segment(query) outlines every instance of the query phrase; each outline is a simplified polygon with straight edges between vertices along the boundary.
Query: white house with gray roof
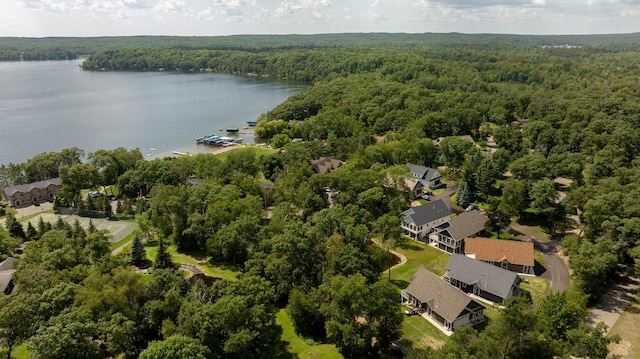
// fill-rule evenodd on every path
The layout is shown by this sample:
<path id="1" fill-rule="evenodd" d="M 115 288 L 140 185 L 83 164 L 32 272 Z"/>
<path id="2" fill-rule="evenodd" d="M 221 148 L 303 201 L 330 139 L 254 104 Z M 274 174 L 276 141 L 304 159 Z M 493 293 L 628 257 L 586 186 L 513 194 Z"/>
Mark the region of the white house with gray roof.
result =
<path id="1" fill-rule="evenodd" d="M 439 188 L 442 184 L 442 176 L 437 169 L 407 163 L 406 166 L 409 170 L 412 176 L 417 179 L 422 180 L 424 186 L 430 189 Z"/>
<path id="2" fill-rule="evenodd" d="M 426 269 L 422 267 L 413 275 L 409 286 L 401 292 L 402 302 L 411 304 L 430 317 L 447 330 L 454 331 L 458 326 L 463 325 L 473 326 L 484 321 L 483 311 L 485 308 L 482 304 L 465 294 Z"/>
<path id="3" fill-rule="evenodd" d="M 447 222 L 450 218 L 452 213 L 449 207 L 441 200 L 437 200 L 423 205 L 411 208 L 401 213 L 401 226 L 404 234 L 415 240 L 422 241 L 433 228 Z"/>
<path id="4" fill-rule="evenodd" d="M 481 210 L 473 210 L 468 212 L 464 212 L 447 222 L 436 227 L 433 232 L 429 234 L 429 243 L 434 246 L 450 253 L 463 253 L 463 249 L 464 239 L 468 237 L 473 237 L 481 233 L 485 230 L 485 224 L 489 218 Z"/>
<path id="5" fill-rule="evenodd" d="M 522 279 L 515 273 L 484 262 L 473 259 L 461 254 L 453 254 L 450 258 L 446 265 L 447 272 L 443 277 L 444 280 L 454 286 L 466 293 L 471 293 L 485 299 L 495 303 L 503 304 L 517 293 Z"/>

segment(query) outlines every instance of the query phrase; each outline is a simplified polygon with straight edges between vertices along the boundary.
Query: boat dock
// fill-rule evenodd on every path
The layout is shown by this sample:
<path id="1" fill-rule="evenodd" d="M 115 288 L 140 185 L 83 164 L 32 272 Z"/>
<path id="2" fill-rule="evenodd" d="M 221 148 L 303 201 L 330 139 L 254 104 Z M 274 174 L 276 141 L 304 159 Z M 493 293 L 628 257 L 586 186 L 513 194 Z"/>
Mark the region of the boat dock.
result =
<path id="1" fill-rule="evenodd" d="M 212 135 L 207 135 L 209 136 L 204 136 L 196 139 L 196 143 L 200 144 L 204 144 L 218 146 L 223 146 L 225 147 L 241 143 L 243 142 L 243 138 L 237 137 L 232 137 Z"/>

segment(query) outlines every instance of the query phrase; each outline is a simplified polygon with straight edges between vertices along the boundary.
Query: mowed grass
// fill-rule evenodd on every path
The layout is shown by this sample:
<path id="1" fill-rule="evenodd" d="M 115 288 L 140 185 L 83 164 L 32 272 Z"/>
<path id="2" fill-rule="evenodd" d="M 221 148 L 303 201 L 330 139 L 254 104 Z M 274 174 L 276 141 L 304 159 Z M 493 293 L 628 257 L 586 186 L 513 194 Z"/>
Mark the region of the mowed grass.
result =
<path id="1" fill-rule="evenodd" d="M 640 302 L 637 296 L 629 305 L 625 311 L 611 329 L 607 336 L 619 335 L 621 339 L 619 343 L 613 343 L 608 346 L 611 355 L 619 355 L 620 358 L 625 359 L 633 359 L 640 358 Z"/>
<path id="2" fill-rule="evenodd" d="M 173 245 L 168 247 L 167 251 L 172 255 L 172 259 L 174 263 L 183 263 L 196 265 L 202 268 L 207 275 L 221 278 L 229 280 L 236 280 L 240 272 L 220 266 L 214 266 L 207 262 L 204 257 L 197 254 L 192 255 L 178 252 L 176 246 Z M 145 244 L 146 258 L 152 261 L 157 257 L 157 243 L 153 244 Z"/>
<path id="3" fill-rule="evenodd" d="M 431 271 L 439 276 L 443 275 L 446 271 L 445 266 L 449 259 L 450 255 L 444 252 L 422 243 L 404 237 L 397 242 L 395 250 L 407 257 L 407 262 L 404 264 L 391 270 L 391 278 L 393 283 L 400 289 L 404 289 L 410 284 L 410 279 L 421 266 Z M 386 272 L 380 276 L 388 277 L 388 273 Z"/>
<path id="4" fill-rule="evenodd" d="M 402 342 L 405 346 L 423 349 L 430 347 L 436 349 L 444 345 L 448 337 L 424 318 L 418 315 L 410 316 L 405 315 L 401 326 L 402 332 Z M 403 310 L 407 307 L 401 306 L 401 310 Z"/>
<path id="5" fill-rule="evenodd" d="M 323 344 L 317 343 L 309 339 L 304 339 L 298 336 L 294 329 L 292 322 L 285 310 L 281 309 L 277 314 L 276 319 L 277 323 L 283 328 L 282 340 L 287 343 L 287 350 L 301 359 L 321 358 L 334 359 L 341 359 L 343 357 L 335 346 L 330 344 Z"/>
<path id="6" fill-rule="evenodd" d="M 258 158 L 264 155 L 270 154 L 276 152 L 277 150 L 266 147 L 261 147 L 249 145 L 245 144 L 241 146 L 237 146 L 234 150 L 234 151 L 240 149 L 249 149 L 253 151 L 254 155 Z M 227 152 L 225 152 L 217 154 L 215 154 L 216 157 L 221 160 L 226 161 L 230 152 L 233 152 L 231 151 Z"/>
<path id="7" fill-rule="evenodd" d="M 124 237 L 119 241 L 114 243 L 110 243 L 109 246 L 111 250 L 113 250 L 125 244 L 126 243 L 130 242 L 133 238 L 135 234 L 134 232 L 133 232 L 128 235 Z"/>
<path id="8" fill-rule="evenodd" d="M 523 281 L 520 285 L 521 289 L 530 293 L 534 305 L 541 304 L 548 293 L 549 289 L 549 283 L 546 279 L 539 277 L 522 276 Z"/>

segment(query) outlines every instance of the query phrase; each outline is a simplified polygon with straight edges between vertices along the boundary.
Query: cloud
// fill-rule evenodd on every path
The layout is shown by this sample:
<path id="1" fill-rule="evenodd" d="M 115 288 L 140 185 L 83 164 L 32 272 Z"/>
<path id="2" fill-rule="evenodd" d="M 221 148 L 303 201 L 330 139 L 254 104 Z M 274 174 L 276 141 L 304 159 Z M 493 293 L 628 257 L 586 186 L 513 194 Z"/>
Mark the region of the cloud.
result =
<path id="1" fill-rule="evenodd" d="M 288 17 L 292 17 L 299 13 L 308 11 L 312 17 L 314 13 L 321 14 L 318 9 L 331 7 L 332 5 L 331 0 L 298 0 L 297 2 L 291 1 L 285 1 L 281 2 L 279 6 L 274 10 L 274 14 L 276 18 Z"/>
<path id="2" fill-rule="evenodd" d="M 63 13 L 70 12 L 72 7 L 66 1 L 44 0 L 22 0 L 18 2 L 27 8 L 40 10 L 54 12 Z"/>
<path id="3" fill-rule="evenodd" d="M 158 4 L 154 9 L 158 11 L 165 12 L 188 12 L 189 8 L 186 0 L 161 0 Z"/>
<path id="4" fill-rule="evenodd" d="M 380 9 L 379 11 L 380 0 L 373 0 L 369 6 L 366 13 L 366 17 L 373 19 L 378 19 L 378 20 L 382 19 L 383 20 L 388 18 L 385 15 L 381 14 Z"/>
<path id="5" fill-rule="evenodd" d="M 213 11 L 211 7 L 207 7 L 207 8 L 201 11 L 197 12 L 196 17 L 196 19 L 200 20 L 209 21 L 213 20 L 214 16 Z"/>
<path id="6" fill-rule="evenodd" d="M 430 0 L 432 1 L 424 0 L 418 0 L 415 4 L 426 5 L 424 4 L 435 3 L 439 4 L 448 5 L 458 8 L 480 8 L 498 6 L 508 6 L 512 7 L 527 6 L 539 6 L 540 0 Z M 544 5 L 544 0 L 542 2 Z"/>
<path id="7" fill-rule="evenodd" d="M 140 9 L 151 8 L 151 5 L 145 0 L 122 0 L 121 3 L 124 6 L 129 8 Z"/>

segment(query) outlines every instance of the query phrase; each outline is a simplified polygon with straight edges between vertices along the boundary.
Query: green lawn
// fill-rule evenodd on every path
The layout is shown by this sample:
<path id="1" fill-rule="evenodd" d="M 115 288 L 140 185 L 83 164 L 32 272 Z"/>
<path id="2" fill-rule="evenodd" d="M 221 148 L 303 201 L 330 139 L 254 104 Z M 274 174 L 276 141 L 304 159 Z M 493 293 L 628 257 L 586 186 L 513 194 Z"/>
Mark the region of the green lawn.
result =
<path id="1" fill-rule="evenodd" d="M 392 283 L 401 289 L 405 289 L 409 284 L 410 279 L 418 269 L 422 266 L 440 276 L 446 272 L 445 266 L 450 256 L 450 255 L 423 243 L 411 240 L 405 236 L 397 242 L 395 250 L 407 257 L 407 262 L 399 267 L 392 269 L 391 274 Z M 386 278 L 389 274 L 386 272 L 381 275 Z"/>
<path id="2" fill-rule="evenodd" d="M 235 270 L 226 268 L 222 266 L 215 266 L 202 260 L 206 258 L 202 254 L 194 253 L 187 254 L 177 252 L 177 248 L 173 245 L 168 247 L 168 251 L 172 256 L 173 261 L 176 263 L 184 263 L 196 265 L 202 268 L 207 275 L 218 277 L 229 280 L 236 280 L 239 274 L 239 272 Z M 157 244 L 150 244 L 152 245 L 145 244 L 146 254 L 146 258 L 152 261 L 156 258 L 157 252 Z"/>
<path id="3" fill-rule="evenodd" d="M 262 147 L 247 145 L 246 144 L 240 147 L 236 147 L 236 149 L 244 148 L 248 148 L 252 149 L 252 150 L 257 158 L 258 158 L 264 155 L 273 153 L 277 151 L 273 149 L 265 147 Z M 227 157 L 230 152 L 224 152 L 222 153 L 214 155 L 221 160 L 226 161 Z"/>
<path id="4" fill-rule="evenodd" d="M 549 289 L 549 282 L 545 279 L 540 277 L 522 276 L 523 281 L 520 286 L 521 289 L 530 293 L 533 303 L 537 305 L 541 303 L 544 299 Z"/>
<path id="5" fill-rule="evenodd" d="M 277 314 L 276 321 L 283 328 L 282 338 L 287 344 L 287 350 L 291 353 L 296 354 L 301 359 L 314 358 L 341 359 L 343 357 L 335 346 L 330 344 L 323 344 L 317 343 L 309 339 L 303 339 L 297 335 L 293 327 L 292 323 L 285 310 L 281 309 Z"/>
<path id="6" fill-rule="evenodd" d="M 425 349 L 425 348 L 430 347 L 436 349 L 443 346 L 448 337 L 424 318 L 415 314 L 414 316 L 405 316 L 401 326 L 403 335 L 401 339 L 403 344 L 409 347 Z M 403 305 L 400 309 L 404 311 L 405 307 Z"/>

